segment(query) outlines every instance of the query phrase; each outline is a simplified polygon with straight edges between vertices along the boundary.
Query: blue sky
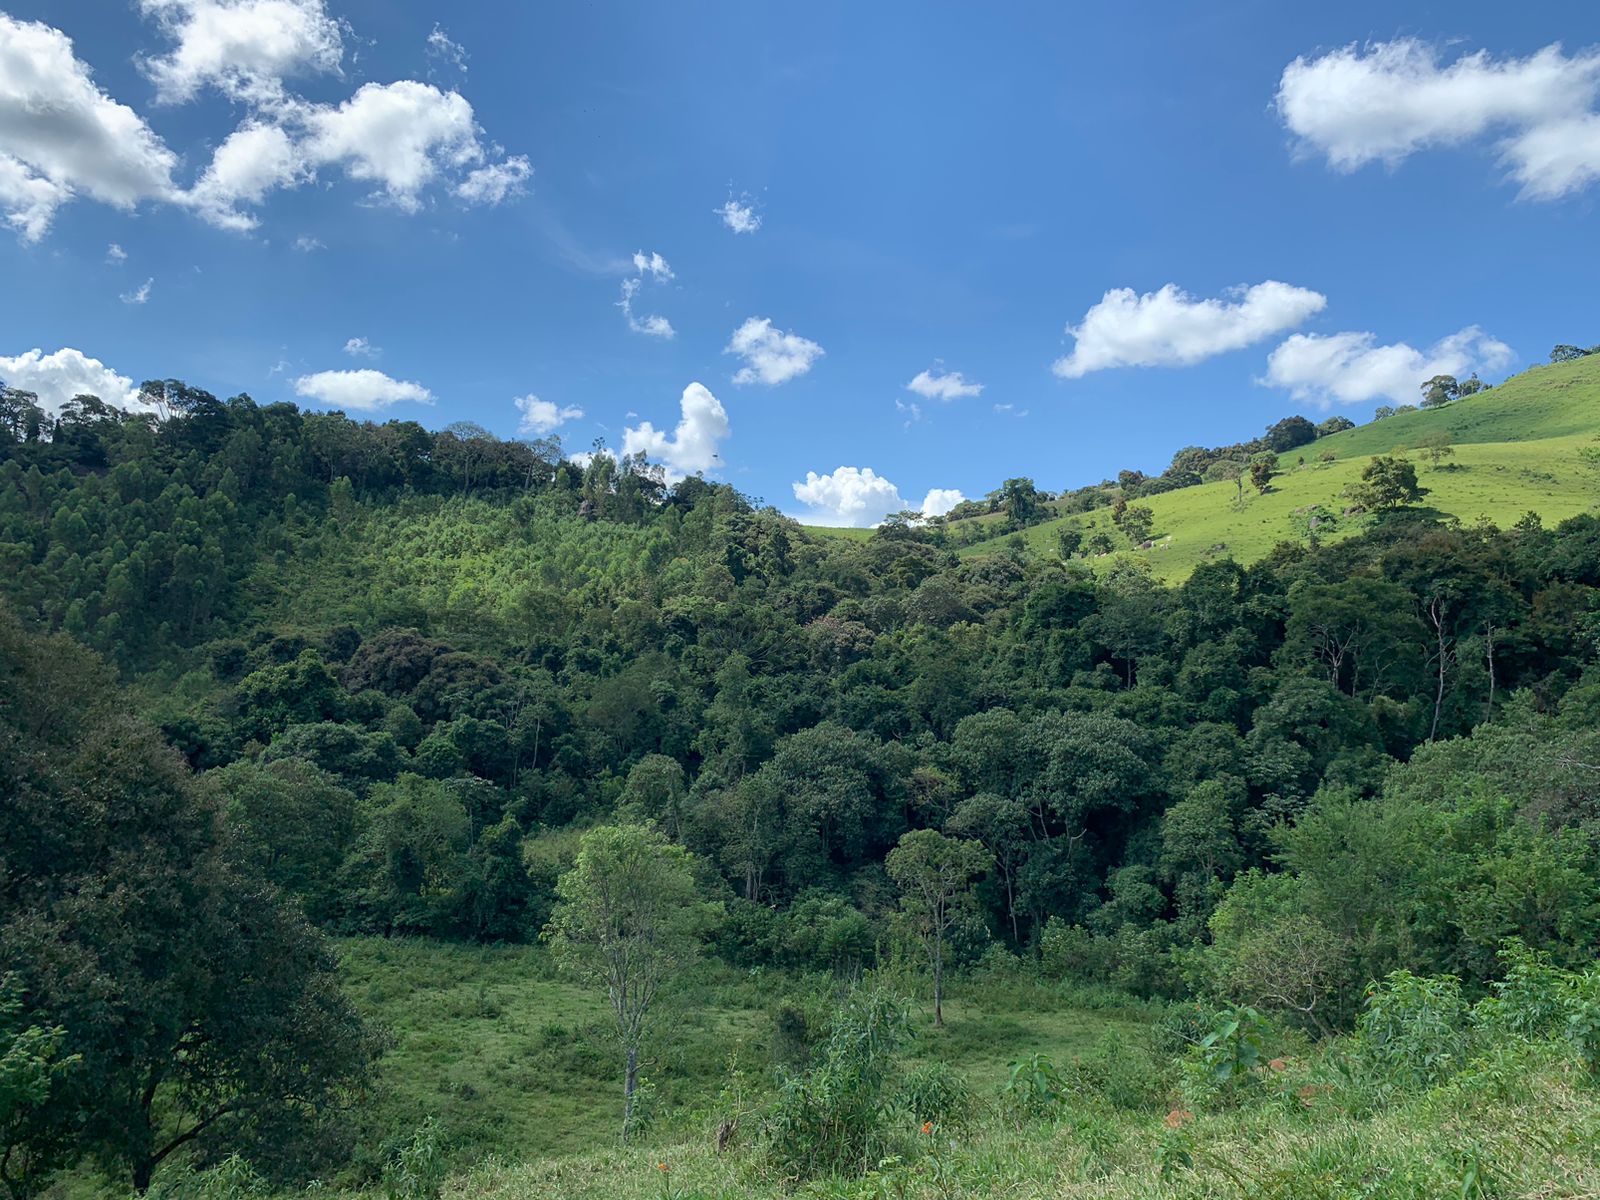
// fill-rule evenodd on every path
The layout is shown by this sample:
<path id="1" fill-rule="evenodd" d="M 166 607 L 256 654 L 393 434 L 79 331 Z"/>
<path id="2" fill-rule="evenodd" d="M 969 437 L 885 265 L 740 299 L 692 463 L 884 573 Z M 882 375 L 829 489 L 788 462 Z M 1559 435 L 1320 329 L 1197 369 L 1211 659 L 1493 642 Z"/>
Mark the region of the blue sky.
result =
<path id="1" fill-rule="evenodd" d="M 1495 379 L 1544 358 L 1555 341 L 1600 341 L 1591 260 L 1600 177 L 1599 71 L 1588 4 L 1156 2 L 1127 5 L 813 4 L 443 4 L 325 0 L 0 0 L 0 379 L 41 392 L 152 376 L 367 415 L 559 433 L 568 447 L 647 448 L 677 473 L 701 469 L 789 512 L 831 522 L 871 523 L 893 508 L 979 495 L 1018 474 L 1054 491 L 1132 467 L 1158 472 L 1181 445 L 1240 440 L 1290 411 L 1366 418 L 1442 366 Z"/>

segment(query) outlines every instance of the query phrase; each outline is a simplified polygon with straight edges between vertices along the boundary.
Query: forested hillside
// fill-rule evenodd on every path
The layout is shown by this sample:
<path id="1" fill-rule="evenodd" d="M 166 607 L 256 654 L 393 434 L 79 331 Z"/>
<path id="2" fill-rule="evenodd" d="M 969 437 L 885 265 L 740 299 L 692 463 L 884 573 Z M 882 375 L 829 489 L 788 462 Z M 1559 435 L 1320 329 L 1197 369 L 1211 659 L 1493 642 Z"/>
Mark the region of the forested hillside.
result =
<path id="1" fill-rule="evenodd" d="M 724 486 L 693 477 L 671 487 L 642 459 L 564 458 L 557 443 L 503 442 L 472 426 L 441 431 L 211 396 L 173 381 L 145 386 L 162 417 L 133 416 L 81 399 L 52 421 L 15 391 L 0 414 L 1 769 L 11 801 L 0 819 L 2 1030 L 25 1073 L 0 1076 L 4 1179 L 22 1196 L 67 1166 L 144 1187 L 164 1164 L 233 1165 L 286 1186 L 316 1176 L 372 1185 L 413 1152 L 353 1118 L 390 1035 L 340 996 L 324 936 L 513 945 L 547 939 L 584 971 L 586 885 L 614 863 L 648 863 L 682 920 L 669 933 L 720 970 L 902 984 L 922 997 L 943 976 L 1115 990 L 1129 1006 L 1191 1000 L 1247 1013 L 1203 1045 L 1232 1047 L 1209 1092 L 1133 1091 L 1129 1111 L 1240 1104 L 1230 1081 L 1269 1077 L 1262 1038 L 1299 1048 L 1375 1025 L 1368 984 L 1390 978 L 1397 1011 L 1438 1015 L 1393 973 L 1453 979 L 1453 1029 L 1523 961 L 1582 994 L 1600 924 L 1600 514 L 1463 524 L 1401 497 L 1347 514 L 1339 539 L 1289 538 L 1252 563 L 1216 554 L 1169 587 L 1136 554 L 1091 561 L 1077 547 L 1010 539 L 957 555 L 946 525 L 890 522 L 863 540 L 821 538 Z M 777 1179 L 874 1168 L 893 1140 L 818 1149 L 828 1071 L 850 1073 L 851 1020 L 881 1032 L 894 1022 L 861 993 L 831 1013 L 779 1017 L 771 1053 L 791 1074 L 732 1119 Z M 1039 1064 L 1012 1077 L 1010 1137 L 1073 1090 Z M 871 1100 L 869 1110 L 943 1121 L 938 1071 L 913 1101 Z M 1170 1021 L 1176 1047 L 1203 1040 L 1192 1007 Z M 1396 1083 L 1362 1102 L 1379 1115 L 1416 1088 Z M 554 1194 L 502 1176 L 484 1194 Z M 1543 1058 L 1547 1091 L 1571 1083 Z M 608 1081 L 609 1049 L 586 1068 Z"/>

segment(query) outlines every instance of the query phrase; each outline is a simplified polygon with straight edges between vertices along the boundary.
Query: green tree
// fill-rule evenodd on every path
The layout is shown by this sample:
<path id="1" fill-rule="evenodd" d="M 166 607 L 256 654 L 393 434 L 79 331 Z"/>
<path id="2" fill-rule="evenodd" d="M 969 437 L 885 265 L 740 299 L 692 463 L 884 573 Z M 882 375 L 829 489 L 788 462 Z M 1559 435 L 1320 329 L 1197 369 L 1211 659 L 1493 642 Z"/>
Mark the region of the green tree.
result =
<path id="1" fill-rule="evenodd" d="M 1148 506 L 1140 505 L 1124 506 L 1119 510 L 1114 509 L 1112 518 L 1132 546 L 1139 546 L 1149 539 L 1154 523 L 1154 513 Z"/>
<path id="2" fill-rule="evenodd" d="M 1415 467 L 1403 455 L 1375 456 L 1362 472 L 1360 484 L 1349 488 L 1350 497 L 1362 507 L 1380 512 L 1416 502 L 1429 491 L 1418 484 Z"/>
<path id="3" fill-rule="evenodd" d="M 231 1148 L 283 1174 L 311 1165 L 287 1160 L 308 1133 L 327 1126 L 367 1077 L 378 1046 L 340 992 L 332 956 L 298 911 L 282 901 L 235 838 L 217 797 L 197 789 L 182 762 L 153 728 L 137 718 L 99 663 L 63 639 L 36 639 L 0 617 L 0 834 L 0 967 L 28 999 L 22 1026 L 66 1030 L 60 1051 L 82 1063 L 11 1126 L 12 1142 L 34 1147 L 71 1128 L 75 1148 L 143 1192 L 160 1164 L 188 1145 L 208 1154 Z"/>
<path id="4" fill-rule="evenodd" d="M 1271 456 L 1259 456 L 1251 460 L 1249 470 L 1251 483 L 1257 490 L 1259 494 L 1263 494 L 1267 491 L 1271 481 L 1277 473 L 1275 459 Z"/>
<path id="5" fill-rule="evenodd" d="M 1426 409 L 1441 407 L 1459 398 L 1461 394 L 1461 385 L 1453 375 L 1441 374 L 1432 377 L 1420 385 L 1423 396 L 1422 407 Z"/>
<path id="6" fill-rule="evenodd" d="M 1428 457 L 1434 469 L 1439 469 L 1444 460 L 1455 454 L 1449 431 L 1441 428 L 1430 431 L 1419 440 L 1416 448 Z"/>
<path id="7" fill-rule="evenodd" d="M 719 907 L 702 899 L 694 881 L 692 856 L 681 846 L 668 842 L 658 831 L 639 825 L 598 826 L 583 837 L 574 867 L 560 878 L 557 889 L 559 900 L 544 935 L 560 957 L 580 978 L 604 991 L 615 1021 L 624 1061 L 622 1135 L 625 1142 L 631 1132 L 640 1057 L 661 992 L 698 955 L 701 938 L 714 919 Z"/>
<path id="8" fill-rule="evenodd" d="M 36 1119 L 37 1110 L 44 1106 L 61 1077 L 80 1063 L 80 1056 L 59 1053 L 67 1032 L 63 1026 L 48 1028 L 23 1023 L 23 1002 L 8 980 L 0 980 L 0 1181 L 14 1200 L 23 1200 L 41 1190 L 55 1169 L 61 1165 L 71 1148 L 73 1130 L 64 1124 L 53 1130 L 42 1126 Z"/>
<path id="9" fill-rule="evenodd" d="M 981 843 L 948 837 L 936 831 L 925 829 L 906 833 L 884 861 L 888 874 L 901 890 L 901 910 L 922 945 L 931 970 L 935 1025 L 942 1026 L 942 1003 L 948 934 L 961 915 L 971 906 L 971 882 L 987 869 L 989 858 Z"/>

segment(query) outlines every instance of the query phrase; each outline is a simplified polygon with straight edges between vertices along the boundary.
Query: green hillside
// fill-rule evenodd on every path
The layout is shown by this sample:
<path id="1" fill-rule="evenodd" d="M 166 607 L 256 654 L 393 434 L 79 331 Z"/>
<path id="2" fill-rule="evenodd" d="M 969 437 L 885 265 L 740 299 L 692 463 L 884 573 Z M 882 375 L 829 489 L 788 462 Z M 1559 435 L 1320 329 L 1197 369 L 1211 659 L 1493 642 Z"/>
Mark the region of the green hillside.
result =
<path id="1" fill-rule="evenodd" d="M 1550 525 L 1600 505 L 1600 467 L 1581 453 L 1600 444 L 1600 357 L 1573 362 L 1532 368 L 1501 385 L 1439 409 L 1401 414 L 1326 437 L 1279 458 L 1282 473 L 1263 496 L 1246 485 L 1242 504 L 1234 483 L 1205 484 L 1141 499 L 1155 514 L 1152 549 L 1131 551 L 1163 579 L 1181 579 L 1209 557 L 1231 557 L 1242 562 L 1259 559 L 1280 542 L 1303 539 L 1296 512 L 1318 504 L 1339 514 L 1347 505 L 1343 495 L 1373 455 L 1413 449 L 1442 430 L 1451 438 L 1453 453 L 1435 467 L 1424 454 L 1414 453 L 1428 508 L 1469 525 L 1483 519 L 1505 527 L 1532 510 Z M 1075 526 L 1089 536 L 1102 531 L 1123 545 L 1106 508 L 1091 513 L 1058 518 L 1029 528 L 1021 535 L 1033 548 L 1052 549 L 1064 527 Z M 1002 517 L 976 518 L 997 527 L 997 535 L 962 548 L 964 557 L 991 552 L 1000 544 Z M 1327 541 L 1357 533 L 1365 525 L 1360 517 L 1341 520 Z M 1090 560 L 1109 565 L 1116 554 Z"/>

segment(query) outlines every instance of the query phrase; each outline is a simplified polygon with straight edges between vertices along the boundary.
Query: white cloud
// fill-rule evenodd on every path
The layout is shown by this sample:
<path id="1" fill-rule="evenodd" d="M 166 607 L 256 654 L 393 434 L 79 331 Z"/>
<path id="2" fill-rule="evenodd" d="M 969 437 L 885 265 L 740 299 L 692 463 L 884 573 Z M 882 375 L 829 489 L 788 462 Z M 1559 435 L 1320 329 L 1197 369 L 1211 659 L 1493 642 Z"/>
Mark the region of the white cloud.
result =
<path id="1" fill-rule="evenodd" d="M 641 453 L 664 466 L 667 483 L 674 483 L 689 475 L 713 470 L 719 463 L 718 446 L 730 433 L 730 424 L 724 407 L 709 390 L 698 382 L 692 382 L 683 391 L 680 402 L 680 420 L 670 437 L 647 421 L 624 430 L 623 454 Z"/>
<path id="2" fill-rule="evenodd" d="M 384 85 L 368 83 L 340 106 L 309 110 L 304 119 L 310 132 L 302 150 L 308 160 L 317 164 L 342 164 L 349 178 L 381 184 L 384 196 L 403 211 L 414 212 L 420 207 L 419 193 L 438 176 L 442 167 L 459 168 L 478 163 L 483 157 L 472 107 L 458 92 L 442 92 L 434 86 L 410 79 Z"/>
<path id="3" fill-rule="evenodd" d="M 381 353 L 381 349 L 375 346 L 365 337 L 352 337 L 347 340 L 343 347 L 344 353 L 353 357 L 376 357 Z"/>
<path id="4" fill-rule="evenodd" d="M 310 169 L 288 133 L 280 126 L 250 121 L 230 134 L 218 147 L 209 166 L 194 187 L 185 194 L 185 201 L 194 207 L 205 220 L 223 229 L 249 231 L 260 223 L 254 215 L 238 211 L 239 204 L 258 204 L 269 191 L 297 184 L 310 176 Z"/>
<path id="5" fill-rule="evenodd" d="M 907 417 L 903 424 L 903 429 L 909 429 L 911 425 L 921 420 L 923 413 L 920 405 L 912 401 L 903 401 L 897 396 L 894 400 L 896 411 Z"/>
<path id="6" fill-rule="evenodd" d="M 1464 377 L 1472 371 L 1497 371 L 1512 362 L 1513 350 L 1474 325 L 1440 340 L 1424 351 L 1403 343 L 1379 346 L 1372 333 L 1348 332 L 1331 335 L 1299 334 L 1291 336 L 1270 354 L 1264 384 L 1290 390 L 1294 398 L 1327 406 L 1333 403 L 1354 404 L 1385 398 L 1398 403 L 1417 403 L 1421 384 L 1438 373 Z"/>
<path id="7" fill-rule="evenodd" d="M 608 447 L 602 446 L 596 451 L 580 451 L 566 456 L 568 460 L 581 469 L 585 469 L 598 457 L 607 458 L 616 463 L 619 457 L 615 450 Z"/>
<path id="8" fill-rule="evenodd" d="M 439 59 L 464 74 L 468 71 L 467 61 L 470 56 L 463 46 L 453 41 L 437 22 L 426 40 L 426 52 L 430 59 Z"/>
<path id="9" fill-rule="evenodd" d="M 530 161 L 526 156 L 519 155 L 472 170 L 454 190 L 457 197 L 469 204 L 496 205 L 511 197 L 523 194 L 526 183 L 533 173 Z"/>
<path id="10" fill-rule="evenodd" d="M 296 393 L 332 408 L 363 411 L 379 410 L 399 402 L 433 403 L 432 393 L 420 384 L 394 379 L 380 371 L 369 369 L 329 370 L 298 377 L 292 384 Z"/>
<path id="11" fill-rule="evenodd" d="M 91 358 L 74 348 L 64 348 L 47 355 L 37 348 L 12 357 L 0 356 L 0 379 L 10 386 L 37 394 L 43 408 L 54 415 L 66 401 L 80 394 L 94 395 L 111 405 L 135 411 L 146 411 L 149 407 L 139 402 L 137 389 L 131 379 L 116 372 L 97 359 Z"/>
<path id="12" fill-rule="evenodd" d="M 126 260 L 127 255 L 119 243 L 111 243 L 108 247 L 106 255 L 106 262 L 112 264 L 120 264 Z"/>
<path id="13" fill-rule="evenodd" d="M 938 364 L 930 370 L 923 370 L 906 385 L 907 389 L 927 399 L 936 399 L 949 402 L 959 398 L 978 396 L 983 390 L 984 384 L 967 381 L 961 372 L 944 372 Z"/>
<path id="14" fill-rule="evenodd" d="M 730 196 L 724 204 L 713 211 L 728 229 L 737 234 L 754 233 L 760 229 L 763 220 L 752 204 L 738 200 Z"/>
<path id="15" fill-rule="evenodd" d="M 648 275 L 661 282 L 671 281 L 675 276 L 669 264 L 658 252 L 653 252 L 648 255 L 641 251 L 636 251 L 632 257 L 633 265 L 641 278 Z"/>
<path id="16" fill-rule="evenodd" d="M 1314 291 L 1270 280 L 1257 285 L 1229 290 L 1226 299 L 1195 299 L 1170 282 L 1156 292 L 1139 295 L 1129 288 L 1108 290 L 1100 302 L 1090 308 L 1079 325 L 1066 328 L 1076 340 L 1073 352 L 1052 364 L 1055 375 L 1075 379 L 1093 371 L 1115 367 L 1189 365 L 1225 352 L 1239 349 L 1296 326 L 1326 306 L 1326 297 Z"/>
<path id="17" fill-rule="evenodd" d="M 808 471 L 804 482 L 795 482 L 792 486 L 795 498 L 813 510 L 809 518 L 817 523 L 853 527 L 877 526 L 888 514 L 905 510 L 909 507 L 893 483 L 868 468 L 842 466 L 823 476 Z"/>
<path id="18" fill-rule="evenodd" d="M 318 238 L 308 235 L 300 235 L 295 239 L 293 246 L 298 252 L 309 253 L 320 250 L 326 249 L 326 245 Z"/>
<path id="19" fill-rule="evenodd" d="M 732 377 L 735 384 L 760 383 L 772 386 L 781 384 L 808 372 L 816 360 L 826 353 L 819 344 L 792 332 L 782 333 L 774 328 L 770 319 L 750 317 L 736 330 L 723 352 L 738 355 L 746 364 Z"/>
<path id="20" fill-rule="evenodd" d="M 966 498 L 960 490 L 935 488 L 928 492 L 919 509 L 926 519 L 945 515 L 958 505 L 965 502 Z"/>
<path id="21" fill-rule="evenodd" d="M 147 279 L 134 290 L 120 294 L 120 301 L 127 305 L 144 305 L 148 300 L 153 284 L 153 277 Z"/>
<path id="22" fill-rule="evenodd" d="M 0 210 L 25 243 L 42 239 L 57 209 L 80 193 L 128 210 L 142 200 L 170 198 L 176 156 L 132 109 L 113 100 L 94 83 L 88 67 L 74 55 L 71 41 L 60 31 L 38 22 L 19 22 L 0 12 Z"/>
<path id="23" fill-rule="evenodd" d="M 1497 133 L 1500 159 L 1528 197 L 1553 200 L 1600 179 L 1600 118 L 1593 110 L 1600 87 L 1600 48 L 1568 57 L 1557 43 L 1524 58 L 1495 59 L 1482 50 L 1441 66 L 1436 48 L 1413 38 L 1359 47 L 1351 45 L 1313 59 L 1297 58 L 1283 71 L 1276 97 L 1277 111 L 1304 151 L 1321 152 L 1335 169 L 1349 172 L 1376 161 L 1392 167 L 1425 148 L 1461 145 Z"/>
<path id="24" fill-rule="evenodd" d="M 177 44 L 168 55 L 141 59 L 141 66 L 155 84 L 159 102 L 178 103 L 190 100 L 203 88 L 210 85 L 230 97 L 261 105 L 283 99 L 283 78 L 297 74 L 338 73 L 343 52 L 340 24 L 328 16 L 323 0 L 141 0 L 140 7 Z"/>
<path id="25" fill-rule="evenodd" d="M 520 434 L 544 435 L 551 432 L 567 421 L 582 419 L 585 414 L 583 409 L 575 406 L 557 406 L 554 402 L 543 400 L 533 394 L 514 399 L 514 404 L 522 415 L 518 428 Z"/>
<path id="26" fill-rule="evenodd" d="M 629 329 L 635 332 L 668 340 L 675 336 L 675 331 L 667 318 L 659 315 L 637 316 L 634 310 L 634 302 L 647 279 L 657 282 L 668 282 L 675 278 L 671 267 L 658 251 L 647 254 L 637 250 L 631 258 L 637 276 L 622 281 L 620 298 L 617 303 L 624 313 Z"/>

